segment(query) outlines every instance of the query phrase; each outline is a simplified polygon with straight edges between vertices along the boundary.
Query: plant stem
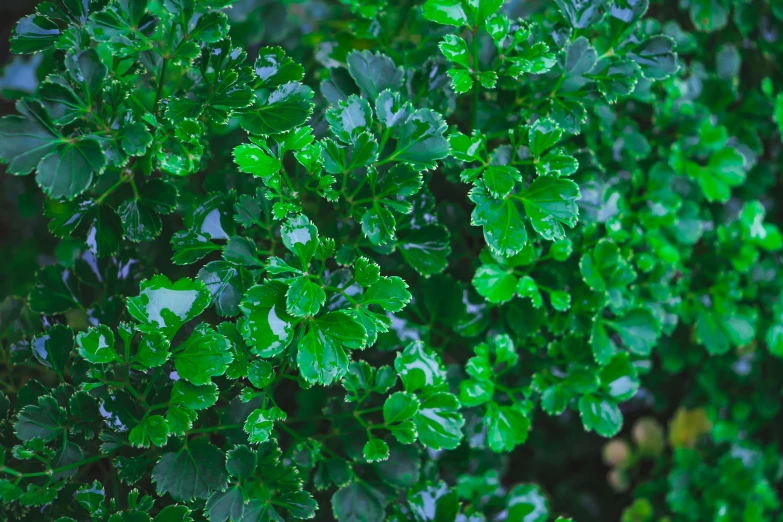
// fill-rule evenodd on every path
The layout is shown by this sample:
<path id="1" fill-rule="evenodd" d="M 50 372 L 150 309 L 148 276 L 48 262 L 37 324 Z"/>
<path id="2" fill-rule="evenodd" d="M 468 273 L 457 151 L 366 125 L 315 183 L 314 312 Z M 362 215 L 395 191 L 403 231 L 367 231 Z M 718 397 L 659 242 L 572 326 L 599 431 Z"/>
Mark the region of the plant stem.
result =
<path id="1" fill-rule="evenodd" d="M 384 406 L 380 406 L 376 407 L 360 410 L 358 410 L 336 414 L 307 416 L 303 417 L 292 417 L 285 420 L 286 423 L 295 423 L 310 422 L 328 419 L 350 417 L 354 416 L 358 418 L 363 414 L 376 412 L 382 410 Z"/>
<path id="2" fill-rule="evenodd" d="M 115 184 L 110 187 L 94 201 L 98 204 L 101 204 L 107 196 L 108 196 L 112 193 L 120 186 L 128 180 L 124 175 L 121 175 L 119 180 Z"/>
<path id="3" fill-rule="evenodd" d="M 141 199 L 139 193 L 137 186 L 133 178 L 130 178 L 130 182 L 136 199 Z"/>
<path id="4" fill-rule="evenodd" d="M 168 58 L 164 57 L 161 69 L 157 87 L 156 94 L 153 106 L 153 112 L 156 112 L 160 99 L 162 92 L 163 85 L 168 63 Z"/>
<path id="5" fill-rule="evenodd" d="M 166 72 L 170 56 L 169 55 L 171 51 L 171 44 L 174 34 L 174 28 L 176 24 L 172 24 L 169 34 L 169 37 L 166 45 L 166 49 L 165 53 L 162 57 L 162 64 L 158 80 L 155 100 L 153 106 L 153 112 L 156 112 L 161 95 Z"/>
<path id="6" fill-rule="evenodd" d="M 472 43 L 474 74 L 475 75 L 473 89 L 473 98 L 471 124 L 471 129 L 477 129 L 478 112 L 478 108 L 480 93 L 480 85 L 479 78 L 480 74 L 479 51 L 478 26 L 473 28 L 473 36 Z"/>
<path id="7" fill-rule="evenodd" d="M 4 466 L 0 469 L 0 473 L 5 473 L 23 478 L 50 476 L 61 472 L 80 467 L 80 466 L 101 460 L 110 456 L 107 454 L 101 454 L 61 467 L 39 472 L 22 473 L 10 468 Z"/>
<path id="8" fill-rule="evenodd" d="M 226 425 L 216 426 L 212 427 L 195 429 L 187 432 L 188 435 L 204 433 L 210 433 L 225 430 L 242 428 L 244 424 L 228 424 Z"/>

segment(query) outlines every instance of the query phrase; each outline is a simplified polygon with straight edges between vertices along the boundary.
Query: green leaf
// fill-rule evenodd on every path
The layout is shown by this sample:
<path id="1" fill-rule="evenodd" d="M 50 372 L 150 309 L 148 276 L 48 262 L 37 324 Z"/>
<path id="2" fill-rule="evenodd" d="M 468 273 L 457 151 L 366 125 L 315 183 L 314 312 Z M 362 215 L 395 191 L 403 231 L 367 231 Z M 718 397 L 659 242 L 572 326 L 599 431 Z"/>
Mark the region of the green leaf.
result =
<path id="1" fill-rule="evenodd" d="M 499 453 L 512 451 L 517 445 L 521 445 L 526 441 L 530 427 L 530 421 L 525 417 L 524 413 L 514 406 L 499 406 L 494 402 L 490 402 L 483 420 L 484 423 L 487 427 L 487 438 L 489 446 L 491 450 Z"/>
<path id="2" fill-rule="evenodd" d="M 29 299 L 30 309 L 36 312 L 47 314 L 59 314 L 80 306 L 78 298 L 75 293 L 76 282 L 70 272 L 59 266 L 50 265 L 42 268 L 36 275 L 36 286 L 30 293 Z"/>
<path id="3" fill-rule="evenodd" d="M 130 156 L 143 156 L 146 152 L 153 141 L 153 136 L 147 130 L 143 123 L 135 122 L 122 127 L 121 132 L 121 146 L 124 152 Z"/>
<path id="4" fill-rule="evenodd" d="M 84 454 L 80 447 L 76 444 L 66 440 L 55 453 L 54 457 L 51 462 L 52 466 L 56 469 L 66 467 L 78 463 L 84 459 Z M 60 472 L 53 473 L 52 477 L 56 480 L 70 477 L 76 474 L 77 470 L 72 468 L 64 470 Z"/>
<path id="5" fill-rule="evenodd" d="M 781 136 L 783 136 L 783 93 L 779 93 L 775 98 L 773 112 L 773 118 L 777 125 L 778 131 Z M 0 153 L 0 157 L 3 155 Z"/>
<path id="6" fill-rule="evenodd" d="M 609 325 L 615 330 L 622 340 L 624 345 L 634 354 L 646 356 L 650 354 L 657 341 L 661 331 L 661 324 L 653 315 L 649 310 L 638 308 L 629 311 L 621 317 L 610 321 L 604 320 L 605 323 Z"/>
<path id="7" fill-rule="evenodd" d="M 158 23 L 158 19 L 146 11 L 146 2 L 137 2 L 127 3 L 113 0 L 110 9 L 106 9 L 91 16 L 90 23 L 91 33 L 95 39 L 101 42 L 109 42 L 110 49 L 119 56 L 124 57 L 150 48 L 151 44 L 148 38 L 154 33 Z"/>
<path id="8" fill-rule="evenodd" d="M 614 342 L 611 339 L 604 325 L 601 317 L 596 317 L 593 321 L 591 329 L 590 342 L 594 359 L 599 365 L 606 365 L 612 357 L 616 349 Z"/>
<path id="9" fill-rule="evenodd" d="M 394 240 L 395 239 L 396 221 L 392 212 L 376 203 L 364 214 L 361 220 L 362 230 L 364 234 L 373 244 L 382 245 Z"/>
<path id="10" fill-rule="evenodd" d="M 291 516 L 297 519 L 306 519 L 313 518 L 318 505 L 309 492 L 304 491 L 287 492 L 281 496 L 274 502 L 288 511 Z"/>
<path id="11" fill-rule="evenodd" d="M 599 91 L 609 103 L 614 103 L 633 92 L 641 75 L 640 67 L 635 61 L 628 59 L 621 59 L 616 56 L 599 59 L 594 68 L 584 77 L 594 80 Z"/>
<path id="12" fill-rule="evenodd" d="M 445 381 L 446 374 L 440 360 L 436 354 L 425 347 L 424 343 L 418 341 L 409 344 L 405 349 L 396 355 L 394 366 L 399 374 L 405 389 L 408 392 L 439 388 Z"/>
<path id="13" fill-rule="evenodd" d="M 158 495 L 169 493 L 174 500 L 181 501 L 188 501 L 195 498 L 207 499 L 211 491 L 225 489 L 227 483 L 228 475 L 225 469 L 225 454 L 216 447 L 203 438 L 196 438 L 189 441 L 177 451 L 164 454 L 153 468 L 152 477 Z"/>
<path id="14" fill-rule="evenodd" d="M 390 452 L 390 458 L 383 462 L 376 463 L 373 467 L 383 482 L 397 489 L 406 489 L 415 485 L 419 481 L 421 464 L 420 450 L 413 446 L 405 446 L 391 440 L 389 444 Z"/>
<path id="15" fill-rule="evenodd" d="M 380 278 L 380 267 L 375 263 L 364 257 L 359 257 L 354 263 L 354 277 L 359 284 L 365 288 L 377 282 Z"/>
<path id="16" fill-rule="evenodd" d="M 567 311 L 571 305 L 571 295 L 564 291 L 555 290 L 557 291 L 550 291 L 549 294 L 550 302 L 553 308 L 558 311 L 563 312 Z"/>
<path id="17" fill-rule="evenodd" d="M 427 0 L 422 7 L 422 12 L 425 18 L 436 23 L 455 26 L 459 27 L 468 24 L 468 14 L 463 4 L 462 0 Z"/>
<path id="18" fill-rule="evenodd" d="M 274 381 L 275 373 L 271 364 L 263 360 L 257 360 L 253 362 L 248 371 L 248 378 L 252 385 L 260 389 L 266 388 L 268 386 Z"/>
<path id="19" fill-rule="evenodd" d="M 278 47 L 268 47 L 260 49 L 253 66 L 253 70 L 260 81 L 258 87 L 274 87 L 300 81 L 304 78 L 305 72 L 303 67 L 286 56 L 284 51 Z"/>
<path id="20" fill-rule="evenodd" d="M 473 16 L 473 21 L 474 25 L 480 25 L 500 10 L 505 0 L 469 0 L 467 5 Z"/>
<path id="21" fill-rule="evenodd" d="M 256 92 L 254 104 L 250 108 L 243 110 L 240 116 L 240 125 L 248 132 L 252 134 L 264 135 L 275 134 L 291 130 L 305 123 L 310 116 L 314 105 L 312 101 L 313 91 L 309 88 L 298 83 L 286 83 L 272 91 L 265 89 Z"/>
<path id="22" fill-rule="evenodd" d="M 184 176 L 195 172 L 200 168 L 204 148 L 201 140 L 205 131 L 203 123 L 191 118 L 183 118 L 178 120 L 176 127 L 172 129 L 165 126 L 159 126 L 155 138 L 156 148 L 154 153 L 160 169 L 175 176 Z"/>
<path id="23" fill-rule="evenodd" d="M 171 405 L 166 414 L 166 423 L 170 435 L 177 436 L 183 436 L 191 429 L 198 416 L 196 412 L 185 407 Z"/>
<path id="24" fill-rule="evenodd" d="M 230 317 L 238 315 L 240 302 L 248 288 L 253 285 L 253 278 L 247 270 L 241 267 L 237 267 L 227 262 L 221 261 L 214 261 L 205 265 L 198 273 L 198 279 L 204 282 L 210 293 L 217 313 L 224 317 Z"/>
<path id="25" fill-rule="evenodd" d="M 675 46 L 675 42 L 672 38 L 662 35 L 659 35 L 649 38 L 637 46 L 629 56 L 639 65 L 644 76 L 649 79 L 656 80 L 661 80 L 666 78 L 677 72 L 679 68 L 677 60 L 677 54 L 673 51 Z"/>
<path id="26" fill-rule="evenodd" d="M 134 242 L 148 241 L 157 237 L 160 233 L 162 229 L 162 222 L 157 212 L 142 199 L 131 199 L 123 202 L 117 210 L 122 222 L 124 236 Z"/>
<path id="27" fill-rule="evenodd" d="M 326 293 L 322 287 L 307 276 L 294 278 L 286 293 L 286 311 L 294 317 L 315 316 L 326 301 Z"/>
<path id="28" fill-rule="evenodd" d="M 537 158 L 541 157 L 543 153 L 555 145 L 559 140 L 562 134 L 562 130 L 558 127 L 556 123 L 550 119 L 537 120 L 530 128 L 529 133 L 529 143 L 531 153 Z"/>
<path id="29" fill-rule="evenodd" d="M 207 409 L 214 405 L 218 399 L 218 387 L 213 383 L 208 383 L 204 385 L 198 386 L 182 379 L 174 382 L 169 401 L 171 405 L 183 406 L 196 411 Z"/>
<path id="30" fill-rule="evenodd" d="M 573 229 L 577 224 L 578 211 L 576 201 L 582 197 L 578 186 L 572 181 L 547 177 L 538 177 L 521 196 L 524 207 L 533 227 L 545 240 L 560 240 L 565 238 L 564 224 Z"/>
<path id="31" fill-rule="evenodd" d="M 376 438 L 372 438 L 363 446 L 363 456 L 366 462 L 371 463 L 379 462 L 388 460 L 389 456 L 389 446 L 383 440 Z"/>
<path id="32" fill-rule="evenodd" d="M 70 356 L 74 346 L 74 335 L 71 327 L 60 324 L 56 324 L 44 333 L 35 337 L 32 342 L 32 350 L 34 355 L 39 362 L 45 366 L 54 370 L 61 382 L 63 380 L 64 370 L 69 362 Z"/>
<path id="33" fill-rule="evenodd" d="M 77 53 L 71 60 L 66 61 L 66 67 L 75 83 L 81 87 L 88 100 L 96 99 L 101 93 L 103 84 L 108 72 L 107 68 L 102 61 L 98 52 L 94 49 L 88 49 Z"/>
<path id="34" fill-rule="evenodd" d="M 244 424 L 244 430 L 248 435 L 249 442 L 255 444 L 262 443 L 268 440 L 274 427 L 275 421 L 283 421 L 287 418 L 285 412 L 276 407 L 266 409 L 255 409 L 248 417 Z"/>
<path id="35" fill-rule="evenodd" d="M 392 92 L 388 90 L 385 90 L 380 93 L 375 102 L 376 117 L 383 127 L 391 129 L 406 121 L 413 109 L 410 103 L 402 100 L 400 94 L 396 92 Z"/>
<path id="36" fill-rule="evenodd" d="M 104 364 L 112 362 L 119 358 L 114 348 L 114 335 L 110 328 L 104 325 L 100 325 L 85 332 L 80 332 L 76 338 L 79 354 L 84 358 L 91 363 L 100 364 Z"/>
<path id="37" fill-rule="evenodd" d="M 612 437 L 620 431 L 623 421 L 622 413 L 616 404 L 608 399 L 604 399 L 590 395 L 585 395 L 580 398 L 578 407 L 584 428 L 588 431 L 594 431 L 598 434 L 604 437 Z"/>
<path id="38" fill-rule="evenodd" d="M 139 187 L 139 193 L 141 200 L 155 212 L 161 214 L 171 214 L 177 207 L 177 198 L 178 194 L 175 186 L 163 180 L 155 178 L 147 181 Z"/>
<path id="39" fill-rule="evenodd" d="M 505 363 L 510 367 L 515 366 L 519 360 L 519 356 L 516 351 L 515 345 L 510 336 L 505 334 L 495 336 L 492 344 L 494 348 L 495 358 L 496 365 Z"/>
<path id="40" fill-rule="evenodd" d="M 601 369 L 600 375 L 601 387 L 611 398 L 617 401 L 626 401 L 635 396 L 640 386 L 640 382 L 637 370 L 627 353 L 614 356 L 608 365 Z"/>
<path id="41" fill-rule="evenodd" d="M 469 53 L 467 44 L 463 38 L 450 34 L 445 36 L 439 45 L 440 50 L 447 59 L 452 62 L 461 65 L 466 68 L 469 68 L 469 62 L 468 57 Z"/>
<path id="42" fill-rule="evenodd" d="M 228 341 L 221 335 L 213 330 L 206 324 L 201 324 L 194 331 L 189 338 L 175 349 L 172 357 L 179 376 L 196 385 L 210 384 L 211 377 L 223 375 L 233 358 Z"/>
<path id="43" fill-rule="evenodd" d="M 333 514 L 338 522 L 366 522 L 379 521 L 385 519 L 386 498 L 378 491 L 364 481 L 353 481 L 338 490 L 332 497 L 331 501 Z"/>
<path id="44" fill-rule="evenodd" d="M 518 78 L 525 74 L 542 74 L 547 72 L 552 69 L 557 62 L 555 53 L 550 52 L 549 46 L 544 42 L 534 42 L 532 45 L 522 50 L 515 56 L 508 58 L 510 65 L 507 73 L 514 78 Z"/>
<path id="45" fill-rule="evenodd" d="M 140 283 L 140 296 L 128 298 L 127 302 L 129 314 L 143 325 L 139 326 L 146 331 L 160 331 L 167 338 L 171 340 L 180 327 L 200 314 L 209 305 L 210 299 L 209 291 L 202 281 L 183 278 L 173 283 L 166 277 L 162 275 L 157 275 Z"/>
<path id="46" fill-rule="evenodd" d="M 413 419 L 420 442 L 426 447 L 434 450 L 445 449 L 453 449 L 458 446 L 462 438 L 462 427 L 466 421 L 459 412 L 460 405 L 457 397 L 449 393 L 440 392 L 431 395 L 422 401 L 419 410 Z"/>
<path id="47" fill-rule="evenodd" d="M 540 308 L 543 303 L 543 299 L 536 283 L 530 276 L 524 276 L 517 281 L 516 290 L 520 297 L 527 297 L 531 299 L 531 302 L 534 308 Z"/>
<path id="48" fill-rule="evenodd" d="M 37 438 L 47 442 L 58 438 L 65 430 L 66 411 L 59 407 L 56 400 L 50 396 L 43 396 L 38 398 L 37 405 L 27 405 L 19 412 L 18 419 L 14 426 L 16 437 L 23 441 L 28 441 Z"/>
<path id="49" fill-rule="evenodd" d="M 326 119 L 330 126 L 332 133 L 342 142 L 348 144 L 353 143 L 356 136 L 360 133 L 370 129 L 373 121 L 372 114 L 372 110 L 368 101 L 355 95 L 351 95 L 347 100 L 342 100 L 335 106 L 330 107 L 326 114 Z"/>
<path id="50" fill-rule="evenodd" d="M 711 32 L 719 30 L 723 28 L 727 25 L 729 18 L 729 9 L 728 4 L 720 0 L 694 0 L 688 3 L 689 9 L 690 17 L 696 29 L 700 31 Z"/>
<path id="51" fill-rule="evenodd" d="M 549 518 L 550 513 L 548 503 L 544 494 L 537 485 L 529 484 L 519 484 L 510 491 L 508 497 L 508 514 L 509 520 L 517 520 L 520 522 L 546 522 Z"/>
<path id="52" fill-rule="evenodd" d="M 727 147 L 718 151 L 711 156 L 706 166 L 700 166 L 692 161 L 686 164 L 686 172 L 698 181 L 701 191 L 709 202 L 727 202 L 731 196 L 731 188 L 737 187 L 744 183 L 746 176 L 745 158 L 734 148 Z"/>
<path id="53" fill-rule="evenodd" d="M 257 250 L 255 242 L 251 239 L 240 236 L 232 236 L 224 248 L 223 254 L 223 258 L 227 261 L 236 265 L 252 267 L 261 268 L 265 265 L 257 256 Z"/>
<path id="54" fill-rule="evenodd" d="M 375 283 L 370 286 L 365 292 L 362 303 L 366 306 L 373 305 L 377 305 L 389 312 L 397 312 L 403 309 L 406 304 L 411 300 L 411 294 L 407 289 L 408 287 L 404 280 L 396 276 L 382 277 Z"/>
<path id="55" fill-rule="evenodd" d="M 773 324 L 768 328 L 765 338 L 769 352 L 776 357 L 781 358 L 783 357 L 783 325 L 779 324 Z"/>
<path id="56" fill-rule="evenodd" d="M 649 0 L 618 0 L 609 9 L 608 14 L 612 17 L 628 24 L 641 18 L 646 13 L 649 6 Z"/>
<path id="57" fill-rule="evenodd" d="M 578 171 L 578 161 L 573 157 L 558 151 L 554 151 L 547 154 L 536 163 L 536 170 L 539 175 L 547 175 L 555 177 L 566 176 L 573 174 Z"/>
<path id="58" fill-rule="evenodd" d="M 240 445 L 227 452 L 226 468 L 230 475 L 241 480 L 246 479 L 251 477 L 256 469 L 257 459 L 256 453 L 246 446 Z"/>
<path id="59" fill-rule="evenodd" d="M 478 78 L 479 82 L 484 88 L 489 89 L 494 89 L 497 81 L 497 74 L 493 71 L 485 71 L 480 73 Z"/>
<path id="60" fill-rule="evenodd" d="M 626 287 L 636 279 L 637 275 L 630 263 L 620 257 L 620 252 L 618 246 L 607 239 L 601 239 L 594 247 L 592 253 L 585 253 L 580 262 L 580 271 L 587 285 L 594 291 L 607 294 L 612 305 L 619 308 L 624 302 L 622 294 Z"/>
<path id="61" fill-rule="evenodd" d="M 252 144 L 244 144 L 234 148 L 234 160 L 241 171 L 251 174 L 257 177 L 267 178 L 277 173 L 282 167 L 281 162 L 256 145 Z"/>
<path id="62" fill-rule="evenodd" d="M 383 414 L 386 424 L 395 424 L 410 419 L 417 413 L 419 406 L 419 402 L 413 394 L 405 392 L 396 392 L 388 397 L 385 401 L 383 407 Z"/>
<path id="63" fill-rule="evenodd" d="M 483 226 L 484 238 L 491 249 L 501 255 L 506 257 L 518 254 L 527 243 L 528 237 L 523 218 L 523 213 L 517 199 L 511 197 L 503 199 L 492 198 L 482 186 L 476 186 L 469 192 L 469 197 L 476 205 L 471 216 L 471 223 L 475 226 Z"/>
<path id="64" fill-rule="evenodd" d="M 373 101 L 379 98 L 380 93 L 386 90 L 396 91 L 402 87 L 403 77 L 403 70 L 395 65 L 391 59 L 383 54 L 366 51 L 360 52 L 354 51 L 349 53 L 346 59 L 349 74 L 354 80 L 364 96 Z"/>
<path id="65" fill-rule="evenodd" d="M 396 146 L 390 157 L 396 160 L 408 163 L 417 169 L 431 169 L 437 166 L 436 161 L 445 158 L 449 151 L 449 142 L 444 136 L 447 127 L 442 117 L 437 113 L 428 109 L 418 109 L 410 115 L 404 123 L 395 129 Z"/>
<path id="66" fill-rule="evenodd" d="M 486 403 L 491 400 L 494 395 L 495 389 L 493 382 L 489 381 L 479 381 L 471 379 L 467 379 L 460 383 L 459 396 L 460 403 L 464 406 L 469 407 L 475 407 Z"/>
<path id="67" fill-rule="evenodd" d="M 514 168 L 510 166 L 488 166 L 484 172 L 483 177 L 484 183 L 486 188 L 491 195 L 496 198 L 502 198 L 509 194 L 513 189 L 517 181 L 522 181 L 519 172 Z"/>
<path id="68" fill-rule="evenodd" d="M 25 175 L 35 169 L 44 158 L 54 153 L 61 139 L 48 115 L 40 103 L 33 101 L 19 101 L 16 106 L 17 110 L 24 115 L 12 115 L 3 117 L 0 121 L 0 160 L 8 165 L 7 169 L 10 174 Z"/>
<path id="69" fill-rule="evenodd" d="M 58 237 L 66 237 L 70 236 L 86 240 L 90 251 L 99 257 L 106 257 L 115 253 L 119 250 L 122 237 L 122 223 L 115 211 L 107 205 L 96 205 L 86 201 L 65 201 L 47 200 L 44 212 L 47 217 L 51 218 L 49 225 L 49 230 Z"/>
<path id="70" fill-rule="evenodd" d="M 567 409 L 570 399 L 569 394 L 565 387 L 560 385 L 553 385 L 544 390 L 541 399 L 541 407 L 548 415 L 560 415 Z"/>
<path id="71" fill-rule="evenodd" d="M 61 37 L 62 31 L 59 26 L 48 18 L 37 14 L 21 18 L 13 30 L 11 37 L 11 52 L 17 54 L 27 54 L 40 52 L 48 49 L 54 45 Z"/>
<path id="72" fill-rule="evenodd" d="M 478 293 L 492 303 L 502 303 L 510 300 L 516 294 L 517 280 L 512 270 L 493 264 L 488 264 L 480 266 L 474 276 L 472 282 Z"/>
<path id="73" fill-rule="evenodd" d="M 52 152 L 43 158 L 36 167 L 37 172 L 36 179 L 41 188 L 52 198 L 64 198 L 71 199 L 85 191 L 92 183 L 94 176 L 102 171 L 106 164 L 106 157 L 97 140 L 89 138 L 84 138 L 74 141 L 66 141 L 62 143 Z"/>
<path id="74" fill-rule="evenodd" d="M 433 224 L 414 229 L 401 234 L 396 244 L 405 262 L 421 275 L 427 276 L 442 272 L 448 265 L 448 258 L 451 253 L 450 235 L 447 229 L 441 225 Z"/>
<path id="75" fill-rule="evenodd" d="M 755 334 L 755 320 L 752 314 L 739 312 L 724 314 L 712 308 L 701 307 L 696 318 L 695 333 L 697 341 L 706 347 L 709 354 L 718 355 L 728 352 L 732 346 L 741 346 L 750 342 Z"/>
<path id="76" fill-rule="evenodd" d="M 244 502 L 241 490 L 238 486 L 233 486 L 224 491 L 215 491 L 209 498 L 206 504 L 205 511 L 209 513 L 209 518 L 210 522 L 225 522 L 237 520 L 242 520 L 245 508 Z"/>
<path id="77" fill-rule="evenodd" d="M 308 266 L 318 246 L 318 231 L 314 224 L 305 216 L 301 214 L 290 218 L 281 226 L 281 235 L 283 243 L 287 249 L 298 256 L 304 268 Z"/>
<path id="78" fill-rule="evenodd" d="M 307 332 L 300 341 L 297 356 L 297 363 L 302 376 L 307 381 L 327 385 L 339 380 L 347 373 L 349 360 L 346 349 L 362 349 L 366 342 L 366 330 L 362 325 L 345 312 L 337 311 L 328 313 L 309 323 Z"/>
<path id="79" fill-rule="evenodd" d="M 252 352 L 262 357 L 272 357 L 283 352 L 293 339 L 294 327 L 297 321 L 286 312 L 286 286 L 280 282 L 270 281 L 264 284 L 251 287 L 239 305 L 245 319 L 240 328 L 243 337 L 250 347 Z"/>
<path id="80" fill-rule="evenodd" d="M 583 125 L 587 119 L 587 113 L 585 108 L 580 102 L 575 99 L 568 98 L 561 101 L 553 108 L 551 116 L 554 121 L 565 131 L 572 134 L 579 134 Z M 595 53 L 594 49 L 590 49 Z"/>
<path id="81" fill-rule="evenodd" d="M 471 91 L 474 85 L 474 81 L 470 71 L 463 69 L 450 69 L 446 72 L 451 78 L 451 82 L 452 88 L 456 94 L 463 94 Z"/>
<path id="82" fill-rule="evenodd" d="M 139 424 L 130 431 L 128 438 L 130 444 L 134 447 L 147 448 L 151 445 L 160 447 L 166 444 L 169 434 L 169 429 L 165 418 L 159 415 L 151 415 L 142 420 Z"/>
<path id="83" fill-rule="evenodd" d="M 603 16 L 603 1 L 599 0 L 555 0 L 565 18 L 569 21 L 571 26 L 577 29 L 585 29 L 599 22 Z"/>
<path id="84" fill-rule="evenodd" d="M 408 502 L 408 506 L 413 514 L 413 520 L 450 520 L 448 521 L 457 520 L 460 513 L 461 505 L 457 491 L 447 486 L 445 482 L 441 481 L 434 484 L 426 484 L 415 487 L 412 492 L 406 492 L 406 498 Z"/>
<path id="85" fill-rule="evenodd" d="M 154 522 L 190 522 L 191 518 L 190 517 L 191 511 L 187 506 L 175 504 L 173 505 L 169 505 L 163 508 L 154 518 Z"/>
<path id="86" fill-rule="evenodd" d="M 145 333 L 140 342 L 134 362 L 139 364 L 144 367 L 149 368 L 157 367 L 163 365 L 168 359 L 170 352 L 169 342 L 159 331 L 149 331 Z"/>
<path id="87" fill-rule="evenodd" d="M 83 486 L 76 492 L 75 497 L 78 503 L 92 516 L 100 518 L 106 517 L 108 514 L 105 503 L 106 492 L 100 482 L 96 480 L 89 484 Z"/>

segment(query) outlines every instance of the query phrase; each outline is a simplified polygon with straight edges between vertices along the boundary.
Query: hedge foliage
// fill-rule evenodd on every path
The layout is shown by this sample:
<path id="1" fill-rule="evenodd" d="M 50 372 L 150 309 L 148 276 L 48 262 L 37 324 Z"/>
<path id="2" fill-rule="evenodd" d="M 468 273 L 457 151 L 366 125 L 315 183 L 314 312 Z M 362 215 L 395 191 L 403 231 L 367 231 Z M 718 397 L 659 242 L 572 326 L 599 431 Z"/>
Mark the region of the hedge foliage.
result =
<path id="1" fill-rule="evenodd" d="M 768 0 L 407 0 L 48 0 L 18 22 L 10 40 L 16 56 L 2 80 L 26 70 L 33 84 L 4 94 L 17 99 L 15 112 L 0 119 L 4 221 L 22 232 L 9 238 L 0 270 L 7 295 L 0 306 L 0 519 L 9 521 L 256 522 L 296 520 L 460 522 L 498 521 L 757 522 L 782 521 L 781 398 L 783 343 L 781 184 L 783 2 Z"/>

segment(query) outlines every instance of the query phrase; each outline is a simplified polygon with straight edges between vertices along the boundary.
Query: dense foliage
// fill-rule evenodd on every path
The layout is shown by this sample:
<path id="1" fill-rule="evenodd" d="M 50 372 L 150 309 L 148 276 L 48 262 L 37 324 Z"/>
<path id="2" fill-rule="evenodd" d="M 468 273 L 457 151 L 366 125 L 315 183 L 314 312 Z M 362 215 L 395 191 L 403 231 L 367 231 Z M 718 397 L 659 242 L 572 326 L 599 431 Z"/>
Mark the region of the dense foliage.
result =
<path id="1" fill-rule="evenodd" d="M 252 522 L 296 520 L 459 522 L 501 521 L 758 522 L 783 520 L 780 404 L 783 364 L 783 296 L 780 176 L 783 4 L 774 0 L 530 0 L 47 0 L 18 22 L 9 41 L 15 56 L 0 80 L 3 96 L 17 100 L 14 113 L 0 119 L 2 223 L 18 231 L 4 240 L 0 313 L 0 519 L 13 521 Z"/>

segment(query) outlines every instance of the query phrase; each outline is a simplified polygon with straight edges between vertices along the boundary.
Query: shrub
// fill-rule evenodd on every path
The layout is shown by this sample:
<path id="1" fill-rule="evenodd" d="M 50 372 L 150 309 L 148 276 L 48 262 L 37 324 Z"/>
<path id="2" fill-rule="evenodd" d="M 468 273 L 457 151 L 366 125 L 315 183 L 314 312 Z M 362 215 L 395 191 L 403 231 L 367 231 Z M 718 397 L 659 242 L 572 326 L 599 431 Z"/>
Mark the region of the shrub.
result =
<path id="1" fill-rule="evenodd" d="M 773 1 L 558 0 L 550 2 L 487 0 L 286 0 L 51 0 L 18 22 L 9 40 L 15 57 L 4 78 L 26 70 L 37 81 L 5 94 L 18 99 L 15 112 L 0 119 L 0 151 L 8 203 L 3 221 L 27 232 L 9 238 L 2 286 L 9 294 L 0 306 L 3 375 L 0 397 L 0 514 L 10 521 L 254 522 L 291 520 L 480 522 L 607 521 L 779 521 L 781 363 L 783 344 L 779 162 L 783 96 L 777 93 L 783 9 Z"/>

